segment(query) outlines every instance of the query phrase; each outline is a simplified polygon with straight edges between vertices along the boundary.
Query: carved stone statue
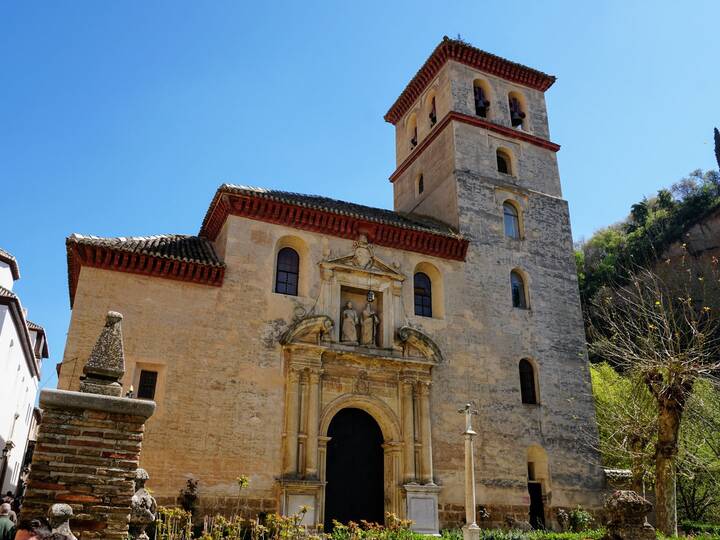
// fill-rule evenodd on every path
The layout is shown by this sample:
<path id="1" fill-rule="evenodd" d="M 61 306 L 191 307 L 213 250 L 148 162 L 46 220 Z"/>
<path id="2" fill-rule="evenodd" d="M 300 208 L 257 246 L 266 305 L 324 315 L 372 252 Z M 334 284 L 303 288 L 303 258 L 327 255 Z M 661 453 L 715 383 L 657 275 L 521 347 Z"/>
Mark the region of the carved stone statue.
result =
<path id="1" fill-rule="evenodd" d="M 145 531 L 146 527 L 155 521 L 157 507 L 155 499 L 145 488 L 145 484 L 149 477 L 148 473 L 143 468 L 138 468 L 135 475 L 135 493 L 132 498 L 131 503 L 130 525 L 132 537 L 138 540 L 150 540 Z"/>
<path id="2" fill-rule="evenodd" d="M 68 540 L 77 540 L 70 528 L 69 521 L 73 516 L 73 512 L 72 507 L 66 504 L 53 504 L 48 511 L 48 520 L 53 536 L 59 535 Z"/>
<path id="3" fill-rule="evenodd" d="M 352 302 L 348 301 L 345 308 L 342 313 L 341 336 L 341 341 L 357 343 L 358 339 L 357 327 L 359 323 L 358 315 L 353 306 Z"/>
<path id="4" fill-rule="evenodd" d="M 365 346 L 375 346 L 377 343 L 377 327 L 379 323 L 379 318 L 376 312 L 372 309 L 372 305 L 368 302 L 362 313 L 361 338 L 361 344 Z"/>

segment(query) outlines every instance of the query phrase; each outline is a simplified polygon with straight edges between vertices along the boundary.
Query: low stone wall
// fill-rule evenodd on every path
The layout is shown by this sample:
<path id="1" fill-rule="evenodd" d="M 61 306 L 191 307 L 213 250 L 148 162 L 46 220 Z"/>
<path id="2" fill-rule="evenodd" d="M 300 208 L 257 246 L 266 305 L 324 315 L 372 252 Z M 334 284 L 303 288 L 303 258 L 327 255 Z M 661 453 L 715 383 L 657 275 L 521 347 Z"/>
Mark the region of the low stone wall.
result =
<path id="1" fill-rule="evenodd" d="M 246 519 L 251 518 L 255 518 L 262 514 L 266 514 L 279 513 L 280 509 L 276 498 L 264 498 L 242 497 L 239 499 L 235 497 L 209 496 L 200 496 L 197 516 L 212 516 L 217 514 L 229 517 L 235 514 L 239 514 Z M 178 506 L 177 498 L 171 497 L 156 497 L 157 505 L 167 507 Z"/>
<path id="2" fill-rule="evenodd" d="M 81 532 L 83 538 L 123 539 L 127 535 L 129 507 L 134 491 L 133 482 L 138 466 L 145 421 L 154 412 L 155 402 L 59 390 L 43 390 L 40 399 L 40 406 L 43 410 L 43 420 L 40 426 L 27 490 L 22 509 L 22 520 L 45 517 L 49 506 L 54 503 L 67 503 L 73 508 L 72 528 L 76 533 Z"/>
<path id="3" fill-rule="evenodd" d="M 529 508 L 525 506 L 499 505 L 477 505 L 476 510 L 476 522 L 480 528 L 504 528 L 507 526 L 505 520 L 506 516 L 511 516 L 515 519 L 521 521 L 528 519 Z M 439 504 L 439 519 L 441 528 L 462 528 L 465 524 L 465 506 L 460 504 Z M 483 517 L 486 511 L 489 517 Z M 546 515 L 546 520 L 550 520 L 550 516 Z"/>

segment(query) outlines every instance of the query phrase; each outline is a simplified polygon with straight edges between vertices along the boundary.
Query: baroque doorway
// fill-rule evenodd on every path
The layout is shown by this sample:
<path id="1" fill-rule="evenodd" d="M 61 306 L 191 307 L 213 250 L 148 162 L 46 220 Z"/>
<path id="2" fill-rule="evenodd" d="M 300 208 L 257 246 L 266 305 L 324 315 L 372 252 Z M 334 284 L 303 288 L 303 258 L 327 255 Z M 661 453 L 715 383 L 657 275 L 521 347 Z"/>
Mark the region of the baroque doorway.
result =
<path id="1" fill-rule="evenodd" d="M 365 520 L 369 522 L 384 523 L 384 465 L 383 436 L 380 428 L 372 416 L 363 410 L 355 408 L 346 408 L 340 410 L 331 420 L 328 430 L 326 469 L 325 506 L 325 530 L 331 531 L 333 520 L 344 523 Z"/>

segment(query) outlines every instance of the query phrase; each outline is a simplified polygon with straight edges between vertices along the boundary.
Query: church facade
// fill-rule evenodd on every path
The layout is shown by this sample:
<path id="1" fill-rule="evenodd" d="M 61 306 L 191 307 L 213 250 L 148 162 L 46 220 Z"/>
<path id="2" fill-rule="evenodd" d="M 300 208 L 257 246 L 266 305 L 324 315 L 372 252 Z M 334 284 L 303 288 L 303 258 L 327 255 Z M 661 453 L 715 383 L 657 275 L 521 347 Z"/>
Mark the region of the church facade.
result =
<path id="1" fill-rule="evenodd" d="M 66 239 L 72 316 L 58 387 L 75 389 L 107 310 L 122 312 L 127 369 L 124 386 L 140 399 L 155 399 L 158 411 L 147 425 L 141 464 L 152 476 L 152 487 L 160 503 L 172 503 L 189 477 L 199 480 L 201 506 L 205 512 L 290 513 L 307 506 L 306 524 L 356 520 L 383 521 L 385 511 L 414 520 L 414 529 L 428 533 L 464 522 L 464 416 L 457 411 L 470 401 L 474 409 L 477 502 L 488 522 L 502 522 L 506 515 L 550 525 L 558 507 L 600 507 L 604 481 L 597 450 L 597 436 L 567 204 L 562 198 L 556 155 L 559 146 L 550 141 L 544 95 L 554 77 L 476 49 L 465 42 L 444 38 L 384 117 L 395 126 L 397 163 L 393 174 L 394 212 L 322 197 L 224 184 L 216 192 L 197 236 L 110 238 L 74 235 Z M 248 474 L 251 486 L 241 491 L 235 477 Z"/>

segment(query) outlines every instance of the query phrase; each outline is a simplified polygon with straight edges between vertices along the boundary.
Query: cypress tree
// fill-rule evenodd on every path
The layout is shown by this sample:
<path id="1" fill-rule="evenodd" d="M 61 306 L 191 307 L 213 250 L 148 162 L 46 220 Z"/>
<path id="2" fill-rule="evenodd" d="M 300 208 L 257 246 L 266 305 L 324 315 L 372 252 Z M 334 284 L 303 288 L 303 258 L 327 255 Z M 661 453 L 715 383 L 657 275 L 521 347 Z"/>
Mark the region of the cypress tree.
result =
<path id="1" fill-rule="evenodd" d="M 720 132 L 717 127 L 714 130 L 715 151 L 716 161 L 717 159 L 719 170 L 720 168 Z"/>

